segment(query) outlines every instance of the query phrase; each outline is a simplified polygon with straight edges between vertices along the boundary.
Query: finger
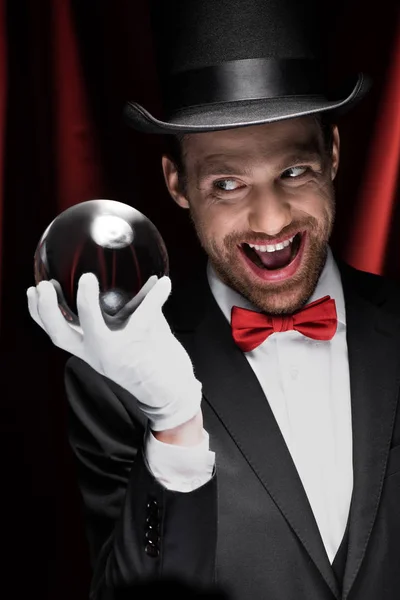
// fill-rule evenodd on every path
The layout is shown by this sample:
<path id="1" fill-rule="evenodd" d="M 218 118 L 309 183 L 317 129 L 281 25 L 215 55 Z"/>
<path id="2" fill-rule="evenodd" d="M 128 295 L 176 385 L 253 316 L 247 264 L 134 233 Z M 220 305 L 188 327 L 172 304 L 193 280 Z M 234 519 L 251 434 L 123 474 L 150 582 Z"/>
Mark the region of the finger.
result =
<path id="1" fill-rule="evenodd" d="M 101 311 L 99 295 L 100 295 L 99 284 L 97 277 L 92 273 L 85 273 L 80 278 L 78 283 L 77 298 L 77 306 L 79 321 L 85 335 L 95 336 L 105 332 L 108 330 Z"/>
<path id="2" fill-rule="evenodd" d="M 157 275 L 153 275 L 149 277 L 149 278 L 146 282 L 142 287 L 136 296 L 141 298 L 139 299 L 143 299 L 149 292 L 154 286 L 157 283 L 158 279 Z"/>
<path id="3" fill-rule="evenodd" d="M 53 285 L 48 281 L 42 281 L 37 286 L 37 312 L 45 330 L 54 344 L 63 349 L 74 354 L 78 353 L 81 342 L 81 337 L 76 331 L 72 330 L 59 309 L 56 291 Z"/>
<path id="4" fill-rule="evenodd" d="M 160 312 L 163 305 L 167 299 L 171 291 L 171 281 L 168 276 L 164 276 L 159 279 L 148 293 L 140 305 L 130 319 L 129 326 L 132 322 L 132 327 L 137 327 L 138 324 L 145 324 L 150 319 L 154 318 Z"/>
<path id="5" fill-rule="evenodd" d="M 38 302 L 38 298 L 36 289 L 33 285 L 27 289 L 26 295 L 27 293 L 28 308 L 30 315 L 35 322 L 47 333 L 38 313 L 38 308 L 37 306 Z"/>
<path id="6" fill-rule="evenodd" d="M 115 317 L 122 321 L 128 318 L 137 308 L 152 288 L 156 283 L 158 279 L 157 275 L 152 275 L 142 287 L 136 295 L 121 309 L 116 313 Z"/>

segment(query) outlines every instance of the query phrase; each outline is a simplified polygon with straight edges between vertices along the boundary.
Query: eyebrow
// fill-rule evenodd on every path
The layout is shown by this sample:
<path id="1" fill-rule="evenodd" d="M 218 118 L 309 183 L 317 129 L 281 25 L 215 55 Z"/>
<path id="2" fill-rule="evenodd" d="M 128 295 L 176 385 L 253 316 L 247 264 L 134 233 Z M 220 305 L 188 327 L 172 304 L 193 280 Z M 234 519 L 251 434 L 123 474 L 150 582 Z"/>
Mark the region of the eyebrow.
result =
<path id="1" fill-rule="evenodd" d="M 231 153 L 222 153 L 209 155 L 203 161 L 196 164 L 195 169 L 197 181 L 201 181 L 210 176 L 221 174 L 250 176 L 252 170 L 249 165 L 252 157 L 246 157 L 241 154 L 233 152 Z M 322 164 L 322 160 L 321 153 L 316 149 L 314 144 L 310 145 L 299 144 L 285 152 L 281 152 L 277 158 L 272 158 L 272 153 L 267 154 L 258 160 L 258 165 L 262 161 L 267 161 L 274 164 L 278 171 L 283 170 L 291 165 L 298 164 L 302 162 L 309 162 L 320 165 Z"/>

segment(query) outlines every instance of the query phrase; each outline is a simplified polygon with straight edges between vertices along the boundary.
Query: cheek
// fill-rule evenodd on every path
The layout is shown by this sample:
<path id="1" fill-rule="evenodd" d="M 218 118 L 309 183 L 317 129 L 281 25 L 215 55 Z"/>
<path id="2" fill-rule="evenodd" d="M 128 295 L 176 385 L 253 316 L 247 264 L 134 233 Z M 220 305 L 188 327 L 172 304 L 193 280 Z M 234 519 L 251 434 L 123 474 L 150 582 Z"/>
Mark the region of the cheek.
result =
<path id="1" fill-rule="evenodd" d="M 192 203 L 190 207 L 190 213 L 192 222 L 196 231 L 196 233 L 203 246 L 208 247 L 214 243 L 214 239 L 218 245 L 219 236 L 221 235 L 220 231 L 220 227 L 218 219 L 202 206 L 197 205 L 197 206 Z"/>
<path id="2" fill-rule="evenodd" d="M 207 237 L 209 239 L 221 240 L 235 228 L 238 218 L 232 210 L 227 210 L 227 207 L 209 204 L 204 201 L 200 203 L 192 204 L 191 215 L 198 231 L 200 230 L 203 237 Z"/>
<path id="3" fill-rule="evenodd" d="M 334 197 L 333 192 L 329 185 L 324 186 L 315 186 L 307 192 L 299 194 L 293 198 L 291 203 L 294 212 L 300 211 L 318 220 L 319 221 L 329 219 L 333 213 L 334 207 Z"/>
<path id="4" fill-rule="evenodd" d="M 330 221 L 334 218 L 335 207 L 334 196 L 333 192 L 327 188 L 319 197 L 316 203 L 316 211 L 320 216 L 321 220 Z"/>
<path id="5" fill-rule="evenodd" d="M 229 220 L 223 217 L 218 218 L 217 217 L 208 220 L 206 224 L 205 233 L 208 239 L 214 241 L 216 245 L 220 245 L 226 236 L 230 234 L 234 229 L 233 225 L 229 221 Z"/>

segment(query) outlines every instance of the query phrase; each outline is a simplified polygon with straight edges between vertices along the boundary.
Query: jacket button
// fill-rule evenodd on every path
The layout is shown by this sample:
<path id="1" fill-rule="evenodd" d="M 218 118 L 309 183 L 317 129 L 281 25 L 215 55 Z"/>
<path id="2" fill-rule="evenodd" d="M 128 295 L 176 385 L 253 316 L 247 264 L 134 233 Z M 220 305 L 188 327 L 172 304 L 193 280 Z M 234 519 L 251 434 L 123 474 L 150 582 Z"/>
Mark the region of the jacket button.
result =
<path id="1" fill-rule="evenodd" d="M 146 518 L 146 520 L 147 528 L 153 530 L 159 531 L 160 527 L 160 522 L 156 516 L 152 515 Z"/>
<path id="2" fill-rule="evenodd" d="M 160 539 L 156 531 L 151 529 L 150 529 L 146 531 L 145 536 L 146 538 L 150 543 L 155 545 L 159 543 Z"/>
<path id="3" fill-rule="evenodd" d="M 157 501 L 153 499 L 147 502 L 147 510 L 148 514 L 154 516 L 152 515 L 158 516 L 159 512 L 159 505 Z"/>
<path id="4" fill-rule="evenodd" d="M 146 543 L 145 550 L 146 554 L 153 558 L 157 558 L 159 555 L 159 548 L 153 544 L 149 543 L 147 545 Z"/>

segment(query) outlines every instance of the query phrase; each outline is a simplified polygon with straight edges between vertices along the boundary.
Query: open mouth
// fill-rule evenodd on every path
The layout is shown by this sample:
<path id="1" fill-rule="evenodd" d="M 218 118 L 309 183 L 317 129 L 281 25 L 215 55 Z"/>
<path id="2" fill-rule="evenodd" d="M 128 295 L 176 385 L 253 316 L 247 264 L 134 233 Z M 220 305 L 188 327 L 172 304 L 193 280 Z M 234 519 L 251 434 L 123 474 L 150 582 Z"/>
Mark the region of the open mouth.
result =
<path id="1" fill-rule="evenodd" d="M 301 244 L 303 235 L 300 231 L 291 239 L 279 244 L 271 245 L 256 246 L 246 243 L 241 244 L 241 248 L 246 257 L 258 268 L 271 271 L 282 269 L 286 267 L 294 261 L 299 251 Z"/>

